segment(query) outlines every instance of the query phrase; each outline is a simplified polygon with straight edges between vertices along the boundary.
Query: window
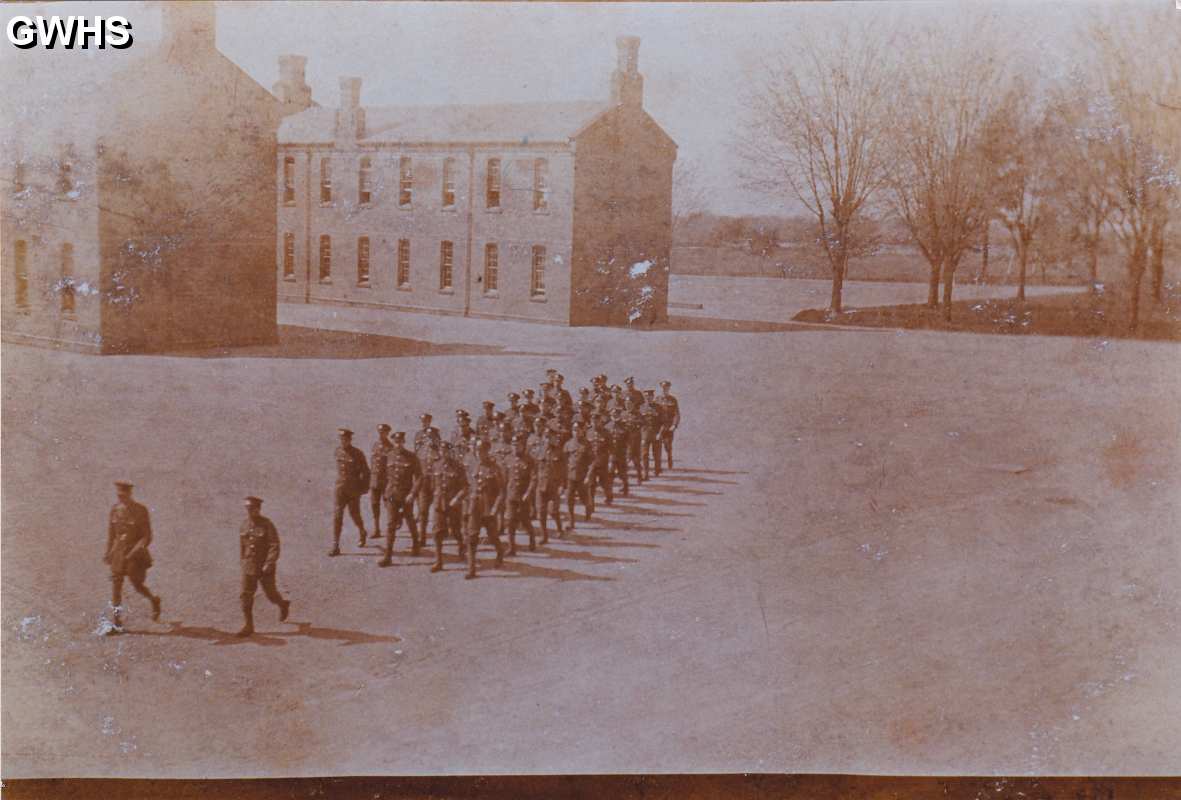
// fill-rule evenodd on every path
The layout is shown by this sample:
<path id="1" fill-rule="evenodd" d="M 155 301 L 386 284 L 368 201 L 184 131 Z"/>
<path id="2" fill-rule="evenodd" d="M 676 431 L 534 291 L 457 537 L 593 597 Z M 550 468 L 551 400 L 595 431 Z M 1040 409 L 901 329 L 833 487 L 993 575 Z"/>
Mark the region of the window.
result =
<path id="1" fill-rule="evenodd" d="M 371 161 L 370 157 L 363 157 L 360 159 L 358 180 L 358 203 L 363 205 L 370 203 L 371 199 L 370 181 L 371 175 Z"/>
<path id="2" fill-rule="evenodd" d="M 72 197 L 76 196 L 72 170 L 72 163 L 64 158 L 59 162 L 58 185 L 57 187 L 60 194 L 68 197 Z"/>
<path id="3" fill-rule="evenodd" d="M 63 243 L 61 253 L 61 282 L 60 309 L 63 314 L 72 315 L 75 310 L 75 292 L 73 282 L 74 249 L 72 243 Z"/>
<path id="4" fill-rule="evenodd" d="M 498 291 L 498 245 L 494 243 L 488 243 L 485 247 L 484 276 L 483 284 L 485 293 L 493 293 Z"/>
<path id="5" fill-rule="evenodd" d="M 330 158 L 321 158 L 320 165 L 320 203 L 332 203 L 332 191 L 331 168 Z"/>
<path id="6" fill-rule="evenodd" d="M 331 282 L 331 237 L 323 234 L 320 238 L 319 259 L 319 278 L 321 282 Z"/>
<path id="7" fill-rule="evenodd" d="M 14 254 L 14 269 L 15 303 L 18 308 L 28 308 L 28 249 L 26 240 L 16 240 Z"/>
<path id="8" fill-rule="evenodd" d="M 369 237 L 359 237 L 357 243 L 357 282 L 358 286 L 368 286 L 370 273 L 370 242 Z"/>
<path id="9" fill-rule="evenodd" d="M 501 162 L 499 158 L 491 158 L 487 160 L 486 169 L 486 208 L 500 208 L 501 184 Z"/>
<path id="10" fill-rule="evenodd" d="M 534 160 L 533 171 L 533 210 L 538 211 L 544 211 L 548 204 L 548 163 L 546 159 L 539 158 Z"/>
<path id="11" fill-rule="evenodd" d="M 28 187 L 25 180 L 25 163 L 19 159 L 14 165 L 13 188 L 14 195 L 20 195 L 26 191 Z"/>
<path id="12" fill-rule="evenodd" d="M 454 175 L 456 159 L 449 157 L 444 159 L 442 174 L 442 205 L 446 208 L 455 206 L 455 190 Z"/>
<path id="13" fill-rule="evenodd" d="M 295 280 L 295 235 L 292 233 L 285 233 L 283 237 L 283 278 L 286 280 Z"/>
<path id="14" fill-rule="evenodd" d="M 534 297 L 545 297 L 545 277 L 546 249 L 544 246 L 536 245 L 532 249 L 532 261 L 530 285 L 530 294 Z"/>
<path id="15" fill-rule="evenodd" d="M 410 287 L 410 241 L 407 239 L 399 239 L 397 246 L 397 272 L 396 279 L 398 288 L 406 289 Z"/>
<path id="16" fill-rule="evenodd" d="M 412 202 L 413 178 L 411 158 L 404 156 L 399 159 L 399 206 L 410 206 Z"/>
<path id="17" fill-rule="evenodd" d="M 283 173 L 283 200 L 284 204 L 291 205 L 295 204 L 295 188 L 294 184 L 295 160 L 294 156 L 288 156 L 284 158 Z"/>
<path id="18" fill-rule="evenodd" d="M 450 291 L 453 287 L 453 243 L 450 241 L 442 241 L 440 247 L 440 263 L 439 286 L 440 291 Z"/>

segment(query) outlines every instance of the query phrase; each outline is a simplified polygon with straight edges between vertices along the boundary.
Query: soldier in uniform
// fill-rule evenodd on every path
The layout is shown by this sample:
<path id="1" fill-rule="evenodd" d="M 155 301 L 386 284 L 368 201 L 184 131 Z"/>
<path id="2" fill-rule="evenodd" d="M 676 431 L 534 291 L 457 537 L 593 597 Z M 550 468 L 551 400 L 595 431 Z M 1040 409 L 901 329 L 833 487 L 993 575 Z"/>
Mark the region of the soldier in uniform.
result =
<path id="1" fill-rule="evenodd" d="M 401 430 L 394 434 L 392 447 L 386 455 L 385 470 L 387 481 L 384 496 L 388 514 L 385 553 L 379 565 L 383 567 L 391 566 L 396 532 L 404 517 L 412 537 L 412 555 L 419 555 L 424 536 L 420 535 L 413 512 L 413 501 L 417 496 L 421 485 L 422 473 L 420 462 L 414 453 L 404 447 L 405 435 Z"/>
<path id="2" fill-rule="evenodd" d="M 491 442 L 494 436 L 496 429 L 495 402 L 487 400 L 482 403 L 483 412 L 476 422 L 476 431 L 478 436 L 482 439 L 486 439 Z"/>
<path id="3" fill-rule="evenodd" d="M 461 409 L 456 411 L 456 429 L 452 432 L 450 440 L 453 450 L 459 451 L 455 454 L 461 458 L 467 454 L 469 440 L 475 432 L 471 425 L 470 417 L 465 410 Z"/>
<path id="4" fill-rule="evenodd" d="M 420 533 L 424 537 L 429 529 L 430 519 L 434 496 L 434 476 L 433 465 L 436 459 L 442 457 L 442 445 L 437 428 L 431 428 L 424 438 L 424 444 L 419 448 L 416 437 L 415 454 L 419 460 L 423 474 L 416 499 L 417 521 Z"/>
<path id="5" fill-rule="evenodd" d="M 657 477 L 662 473 L 661 439 L 664 425 L 662 409 L 655 403 L 654 390 L 649 389 L 644 392 L 645 399 L 640 408 L 640 413 L 642 420 L 642 449 L 644 469 L 646 476 L 653 471 Z"/>
<path id="6" fill-rule="evenodd" d="M 623 389 L 624 388 L 617 384 L 612 386 L 611 393 L 611 405 L 612 411 L 617 409 L 626 412 L 627 410 L 627 404 Z"/>
<path id="7" fill-rule="evenodd" d="M 541 410 L 539 405 L 534 401 L 535 396 L 535 392 L 531 389 L 526 388 L 521 391 L 524 396 L 524 401 L 521 406 L 521 412 L 524 417 L 529 418 L 535 418 L 539 415 Z"/>
<path id="8" fill-rule="evenodd" d="M 635 388 L 634 378 L 630 376 L 624 380 L 625 386 L 622 393 L 628 408 L 630 408 L 633 403 L 638 404 L 642 404 L 644 399 L 643 393 Z"/>
<path id="9" fill-rule="evenodd" d="M 360 498 L 369 490 L 371 474 L 363 452 L 352 445 L 352 431 L 344 427 L 338 430 L 340 444 L 335 451 L 337 471 L 334 499 L 333 536 L 333 548 L 328 555 L 337 557 L 340 553 L 339 543 L 343 525 L 343 518 L 346 508 L 360 535 L 360 546 L 365 547 L 367 535 L 360 510 Z"/>
<path id="10" fill-rule="evenodd" d="M 601 486 L 608 506 L 613 504 L 614 492 L 613 494 L 612 458 L 614 451 L 614 441 L 606 425 L 606 418 L 602 415 L 594 415 L 593 420 L 593 428 L 588 438 L 591 444 L 592 458 L 591 473 L 588 490 L 588 495 L 591 502 L 590 511 L 594 510 L 596 491 Z"/>
<path id="11" fill-rule="evenodd" d="M 509 461 L 515 453 L 514 434 L 512 427 L 509 423 L 503 422 L 498 429 L 500 436 L 491 446 L 491 456 L 504 473 Z M 502 498 L 500 505 L 500 516 L 498 520 L 498 524 L 501 531 L 506 530 L 505 525 L 506 504 Z M 502 486 L 502 491 L 506 486 Z"/>
<path id="12" fill-rule="evenodd" d="M 643 449 L 642 430 L 643 422 L 637 401 L 630 400 L 626 410 L 623 415 L 623 419 L 628 429 L 628 457 L 635 469 L 638 483 L 642 485 L 647 478 L 643 465 Z"/>
<path id="13" fill-rule="evenodd" d="M 372 483 L 370 495 L 374 535 L 379 535 L 381 530 L 380 519 L 382 500 L 386 480 L 384 468 L 385 454 L 394 446 L 388 437 L 391 427 L 387 424 L 383 423 L 378 426 L 379 439 L 371 450 L 370 462 L 372 475 Z"/>
<path id="14" fill-rule="evenodd" d="M 552 513 L 559 537 L 564 536 L 560 504 L 561 497 L 566 481 L 566 464 L 561 435 L 556 428 L 544 427 L 538 432 L 538 442 L 535 455 L 538 473 L 536 491 L 536 511 L 542 535 L 542 545 L 548 544 L 547 516 Z"/>
<path id="15" fill-rule="evenodd" d="M 279 607 L 279 622 L 287 621 L 290 604 L 279 592 L 276 585 L 276 570 L 280 552 L 280 541 L 275 527 L 271 520 L 261 514 L 262 499 L 250 496 L 245 498 L 247 517 L 240 527 L 240 557 L 242 572 L 242 583 L 240 597 L 241 607 L 244 618 L 244 627 L 236 634 L 241 637 L 248 637 L 254 634 L 253 607 L 255 595 L 260 584 L 266 597 Z"/>
<path id="16" fill-rule="evenodd" d="M 112 593 L 111 597 L 112 617 L 106 631 L 109 635 L 122 633 L 122 593 L 124 578 L 129 579 L 134 589 L 151 603 L 153 621 L 159 621 L 161 609 L 161 598 L 150 591 L 146 584 L 147 571 L 153 564 L 148 548 L 152 539 L 149 511 L 132 498 L 133 484 L 119 480 L 116 485 L 117 502 L 112 507 L 109 514 L 108 537 L 104 561 L 111 569 Z"/>
<path id="17" fill-rule="evenodd" d="M 420 430 L 416 432 L 413 445 L 416 454 L 422 460 L 425 453 L 429 447 L 432 434 L 438 439 L 441 435 L 439 429 L 431 424 L 433 419 L 431 413 L 423 413 L 420 417 L 421 426 Z"/>
<path id="18" fill-rule="evenodd" d="M 436 560 L 430 571 L 437 572 L 443 570 L 443 544 L 447 536 L 451 535 L 457 542 L 460 559 L 465 558 L 466 548 L 464 535 L 462 503 L 467 485 L 466 472 L 462 465 L 453 457 L 450 446 L 444 444 L 431 466 L 432 473 L 431 478 L 434 488 L 435 521 L 433 530 L 436 552 Z"/>
<path id="19" fill-rule="evenodd" d="M 572 431 L 572 438 L 564 446 L 563 452 L 566 463 L 566 497 L 570 531 L 575 529 L 575 501 L 580 500 L 584 507 L 585 519 L 590 520 L 594 505 L 589 495 L 587 481 L 592 461 L 592 454 L 590 444 L 586 437 L 586 430 L 580 421 L 574 421 Z"/>
<path id="20" fill-rule="evenodd" d="M 672 446 L 675 432 L 680 423 L 679 404 L 676 397 L 670 394 L 671 382 L 663 379 L 660 383 L 662 393 L 656 400 L 664 412 L 664 427 L 661 439 L 667 459 L 668 468 L 672 470 L 673 464 Z"/>
<path id="21" fill-rule="evenodd" d="M 553 378 L 553 393 L 558 403 L 559 411 L 573 415 L 574 405 L 570 392 L 563 387 L 564 377 L 562 374 L 555 374 Z"/>
<path id="22" fill-rule="evenodd" d="M 513 437 L 513 452 L 502 467 L 505 480 L 504 503 L 507 507 L 502 513 L 502 517 L 507 523 L 509 542 L 509 556 L 516 556 L 515 538 L 518 526 L 522 526 L 528 534 L 530 551 L 536 550 L 536 535 L 531 521 L 532 509 L 531 499 L 536 488 L 537 474 L 536 462 L 527 452 L 527 441 L 524 434 L 518 434 Z"/>
<path id="23" fill-rule="evenodd" d="M 506 396 L 510 406 L 505 413 L 505 418 L 512 427 L 514 432 L 518 430 L 522 419 L 523 413 L 520 404 L 520 395 L 515 392 L 511 392 Z"/>
<path id="24" fill-rule="evenodd" d="M 622 409 L 616 408 L 612 413 L 612 423 L 609 429 L 612 439 L 612 449 L 611 470 L 613 478 L 618 478 L 622 485 L 622 494 L 625 498 L 629 495 L 628 461 L 631 432 Z"/>
<path id="25" fill-rule="evenodd" d="M 464 500 L 468 568 L 465 579 L 476 578 L 476 560 L 480 534 L 485 530 L 496 551 L 496 567 L 503 564 L 504 552 L 499 537 L 498 518 L 503 477 L 499 468 L 491 457 L 489 441 L 479 438 L 477 446 L 477 463 L 470 472 Z"/>

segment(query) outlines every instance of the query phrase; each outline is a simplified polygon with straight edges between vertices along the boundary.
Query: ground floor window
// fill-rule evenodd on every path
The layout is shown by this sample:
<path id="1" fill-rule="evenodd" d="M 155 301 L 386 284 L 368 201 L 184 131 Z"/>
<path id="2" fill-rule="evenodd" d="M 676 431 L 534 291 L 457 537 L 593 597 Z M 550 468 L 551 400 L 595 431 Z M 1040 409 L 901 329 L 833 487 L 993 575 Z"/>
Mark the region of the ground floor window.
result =
<path id="1" fill-rule="evenodd" d="M 499 257 L 497 243 L 488 243 L 485 247 L 484 274 L 484 293 L 490 293 L 498 291 L 498 265 Z"/>
<path id="2" fill-rule="evenodd" d="M 319 278 L 321 282 L 329 282 L 331 279 L 331 237 L 327 235 L 320 236 L 319 257 Z"/>
<path id="3" fill-rule="evenodd" d="M 283 275 L 284 279 L 293 280 L 295 276 L 295 237 L 293 233 L 285 233 L 283 239 Z"/>
<path id="4" fill-rule="evenodd" d="M 410 288 L 410 242 L 407 238 L 398 240 L 397 249 L 396 281 L 399 288 Z"/>
<path id="5" fill-rule="evenodd" d="M 370 242 L 369 237 L 359 237 L 357 243 L 357 282 L 358 286 L 368 286 L 370 278 Z"/>
<path id="6" fill-rule="evenodd" d="M 453 289 L 453 243 L 450 241 L 442 241 L 440 247 L 440 260 L 439 287 L 440 291 L 445 291 Z"/>
<path id="7" fill-rule="evenodd" d="M 545 276 L 546 258 L 546 249 L 544 246 L 536 245 L 532 249 L 532 262 L 530 284 L 530 295 L 534 297 L 544 297 L 546 292 Z"/>

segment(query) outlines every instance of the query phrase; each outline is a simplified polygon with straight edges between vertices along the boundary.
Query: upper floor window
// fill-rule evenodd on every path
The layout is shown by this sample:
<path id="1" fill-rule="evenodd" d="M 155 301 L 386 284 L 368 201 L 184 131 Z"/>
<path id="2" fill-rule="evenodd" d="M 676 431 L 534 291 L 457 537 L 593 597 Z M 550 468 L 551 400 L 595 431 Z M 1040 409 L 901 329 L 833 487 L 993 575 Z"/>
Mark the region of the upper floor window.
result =
<path id="1" fill-rule="evenodd" d="M 486 165 L 486 208 L 499 208 L 501 203 L 501 160 L 498 158 L 488 158 Z"/>
<path id="2" fill-rule="evenodd" d="M 444 159 L 442 173 L 442 204 L 444 208 L 453 207 L 455 204 L 455 181 L 454 177 L 456 158 L 449 157 Z"/>
<path id="3" fill-rule="evenodd" d="M 292 233 L 284 233 L 283 240 L 283 275 L 284 279 L 291 280 L 295 279 L 295 235 Z"/>
<path id="4" fill-rule="evenodd" d="M 540 158 L 534 160 L 533 169 L 533 210 L 542 211 L 547 208 L 549 188 L 548 179 L 548 163 L 546 159 Z"/>
<path id="5" fill-rule="evenodd" d="M 332 186 L 331 163 L 329 158 L 325 157 L 320 159 L 320 203 L 328 203 L 332 202 Z"/>
<path id="6" fill-rule="evenodd" d="M 369 204 L 371 200 L 371 158 L 367 156 L 360 159 L 358 175 L 358 204 Z"/>
<path id="7" fill-rule="evenodd" d="M 498 291 L 498 246 L 496 243 L 486 243 L 485 250 L 483 285 L 485 294 Z"/>
<path id="8" fill-rule="evenodd" d="M 320 236 L 319 251 L 319 278 L 321 282 L 331 282 L 331 237 L 327 235 Z"/>
<path id="9" fill-rule="evenodd" d="M 532 249 L 532 259 L 530 285 L 530 294 L 534 297 L 544 297 L 546 292 L 545 276 L 546 258 L 546 249 L 544 246 L 536 245 Z"/>
<path id="10" fill-rule="evenodd" d="M 292 155 L 284 157 L 283 172 L 283 202 L 292 206 L 295 202 L 295 159 Z"/>
<path id="11" fill-rule="evenodd" d="M 396 280 L 398 288 L 409 288 L 410 284 L 410 241 L 407 239 L 399 239 L 397 246 L 397 271 Z"/>
<path id="12" fill-rule="evenodd" d="M 75 310 L 75 291 L 73 283 L 74 249 L 72 243 L 63 243 L 61 251 L 61 280 L 60 309 L 63 314 L 73 314 Z"/>
<path id="13" fill-rule="evenodd" d="M 25 164 L 23 160 L 17 160 L 14 165 L 13 186 L 13 194 L 20 195 L 28 189 L 25 178 L 26 172 Z"/>
<path id="14" fill-rule="evenodd" d="M 399 206 L 409 206 L 412 202 L 413 180 L 412 163 L 410 157 L 404 156 L 399 159 Z"/>
<path id="15" fill-rule="evenodd" d="M 13 261 L 14 277 L 14 290 L 15 303 L 18 308 L 28 308 L 28 246 L 26 240 L 16 240 L 14 247 L 14 257 Z"/>
<path id="16" fill-rule="evenodd" d="M 370 242 L 369 237 L 359 237 L 357 243 L 357 284 L 360 286 L 368 286 L 370 277 Z"/>
<path id="17" fill-rule="evenodd" d="M 59 193 L 67 197 L 76 197 L 75 186 L 72 163 L 64 157 L 59 162 L 58 178 L 57 187 Z"/>
<path id="18" fill-rule="evenodd" d="M 442 241 L 440 247 L 440 260 L 439 287 L 440 291 L 445 291 L 453 289 L 453 243 L 450 241 Z"/>

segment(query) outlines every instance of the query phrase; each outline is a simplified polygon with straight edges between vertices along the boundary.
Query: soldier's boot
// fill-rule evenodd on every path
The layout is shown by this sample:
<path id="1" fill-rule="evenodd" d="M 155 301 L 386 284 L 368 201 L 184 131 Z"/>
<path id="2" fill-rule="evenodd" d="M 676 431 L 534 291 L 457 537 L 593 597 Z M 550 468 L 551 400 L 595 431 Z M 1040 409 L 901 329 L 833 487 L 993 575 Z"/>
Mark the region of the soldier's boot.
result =
<path id="1" fill-rule="evenodd" d="M 476 555 L 478 539 L 473 539 L 467 546 L 467 556 L 468 568 L 465 574 L 465 579 L 474 579 L 476 576 Z"/>
<path id="2" fill-rule="evenodd" d="M 423 542 L 416 523 L 413 518 L 408 518 L 408 522 L 412 538 L 412 555 L 416 556 L 420 555 Z"/>
<path id="3" fill-rule="evenodd" d="M 435 552 L 436 558 L 434 563 L 431 568 L 432 573 L 438 572 L 443 570 L 443 537 L 440 535 L 436 535 L 435 540 Z"/>
<path id="4" fill-rule="evenodd" d="M 331 557 L 339 556 L 341 554 L 340 545 L 340 533 L 338 530 L 334 536 L 334 543 L 332 548 L 328 554 Z"/>
<path id="5" fill-rule="evenodd" d="M 156 595 L 151 595 L 149 598 L 152 610 L 151 613 L 151 619 L 154 621 L 159 621 L 161 614 L 161 598 Z"/>
<path id="6" fill-rule="evenodd" d="M 242 609 L 245 622 L 243 627 L 235 634 L 239 637 L 248 637 L 254 634 L 252 603 L 250 604 L 243 603 Z"/>
<path id="7" fill-rule="evenodd" d="M 530 552 L 536 551 L 536 539 L 535 530 L 531 524 L 528 529 L 529 541 L 529 548 Z"/>
<path id="8" fill-rule="evenodd" d="M 289 600 L 283 599 L 279 604 L 279 621 L 284 622 L 288 619 L 291 602 Z"/>
<path id="9" fill-rule="evenodd" d="M 516 533 L 515 528 L 509 533 L 509 541 L 508 556 L 513 557 L 517 555 L 515 540 L 516 540 Z"/>
<path id="10" fill-rule="evenodd" d="M 505 554 L 505 549 L 501 542 L 498 539 L 493 542 L 496 551 L 495 566 L 499 567 L 503 566 Z"/>
<path id="11" fill-rule="evenodd" d="M 112 605 L 111 610 L 109 624 L 103 631 L 105 635 L 118 635 L 124 632 L 123 627 L 122 610 L 120 605 Z"/>

